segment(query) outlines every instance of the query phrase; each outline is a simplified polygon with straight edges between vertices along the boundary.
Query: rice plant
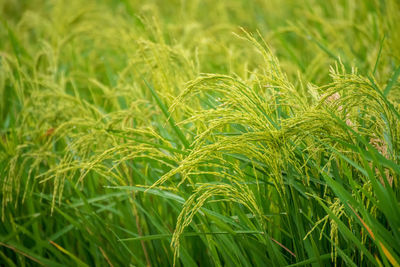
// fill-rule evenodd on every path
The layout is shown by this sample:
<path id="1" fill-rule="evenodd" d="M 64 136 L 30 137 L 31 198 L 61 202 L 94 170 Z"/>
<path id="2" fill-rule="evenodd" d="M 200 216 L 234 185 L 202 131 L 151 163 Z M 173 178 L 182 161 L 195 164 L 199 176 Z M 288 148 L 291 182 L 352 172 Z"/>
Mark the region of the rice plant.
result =
<path id="1" fill-rule="evenodd" d="M 0 198 L 1 205 L 0 244 L 0 265 L 11 266 L 374 266 L 400 266 L 400 83 L 400 4 L 397 0 L 305 1 L 276 0 L 268 1 L 94 1 L 7 0 L 0 2 Z"/>

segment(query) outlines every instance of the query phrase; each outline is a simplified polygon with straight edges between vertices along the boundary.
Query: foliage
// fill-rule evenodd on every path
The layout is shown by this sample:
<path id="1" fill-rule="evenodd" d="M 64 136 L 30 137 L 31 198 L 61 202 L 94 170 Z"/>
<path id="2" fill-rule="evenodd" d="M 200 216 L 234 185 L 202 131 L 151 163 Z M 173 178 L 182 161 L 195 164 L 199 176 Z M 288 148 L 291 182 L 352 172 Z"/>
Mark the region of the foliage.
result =
<path id="1" fill-rule="evenodd" d="M 53 266 L 93 265 L 98 266 L 197 266 L 327 266 L 399 266 L 400 262 L 400 122 L 400 12 L 400 4 L 396 0 L 378 1 L 289 1 L 156 1 L 23 1 L 0 1 L 0 190 L 1 214 L 0 235 L 0 262 L 10 266 L 48 265 Z"/>

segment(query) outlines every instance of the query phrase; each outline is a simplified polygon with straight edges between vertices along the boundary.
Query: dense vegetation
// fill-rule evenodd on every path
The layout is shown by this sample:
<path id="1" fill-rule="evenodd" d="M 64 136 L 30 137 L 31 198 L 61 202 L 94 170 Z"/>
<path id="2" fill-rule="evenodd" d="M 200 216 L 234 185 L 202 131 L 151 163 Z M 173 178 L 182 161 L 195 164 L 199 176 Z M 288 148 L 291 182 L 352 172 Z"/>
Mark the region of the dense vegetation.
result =
<path id="1" fill-rule="evenodd" d="M 396 0 L 290 0 L 158 1 L 1 0 L 0 8 L 0 266 L 168 266 L 379 266 L 400 266 L 400 85 L 400 3 Z"/>

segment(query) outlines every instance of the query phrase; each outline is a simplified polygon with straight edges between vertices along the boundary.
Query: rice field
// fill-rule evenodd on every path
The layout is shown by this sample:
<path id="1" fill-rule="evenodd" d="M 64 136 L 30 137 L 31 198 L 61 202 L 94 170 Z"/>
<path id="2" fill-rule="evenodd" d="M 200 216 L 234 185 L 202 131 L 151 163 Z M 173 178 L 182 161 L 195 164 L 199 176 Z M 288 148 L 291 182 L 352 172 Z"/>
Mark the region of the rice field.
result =
<path id="1" fill-rule="evenodd" d="M 148 0 L 144 1 L 130 0 L 0 0 L 0 266 L 372 266 L 400 266 L 400 2 L 396 0 L 219 0 Z"/>

